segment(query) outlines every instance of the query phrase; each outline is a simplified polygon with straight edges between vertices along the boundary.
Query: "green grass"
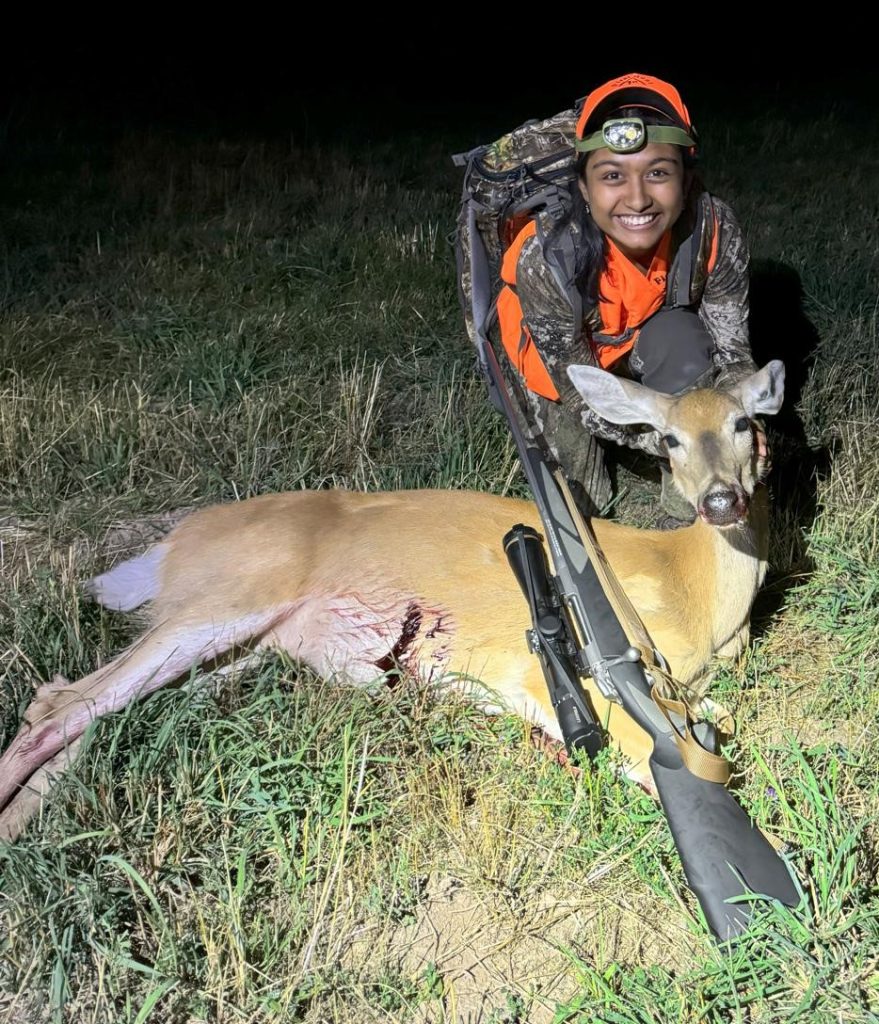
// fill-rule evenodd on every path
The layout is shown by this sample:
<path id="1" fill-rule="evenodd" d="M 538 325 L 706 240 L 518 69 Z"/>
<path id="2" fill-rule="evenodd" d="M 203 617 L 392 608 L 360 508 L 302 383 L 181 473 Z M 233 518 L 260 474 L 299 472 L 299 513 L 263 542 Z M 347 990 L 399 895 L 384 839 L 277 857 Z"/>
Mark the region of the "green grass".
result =
<path id="1" fill-rule="evenodd" d="M 728 134 L 703 132 L 712 187 L 734 205 L 747 229 L 757 267 L 793 272 L 803 295 L 768 292 L 763 333 L 803 378 L 799 435 L 776 430 L 771 573 L 747 656 L 720 672 L 713 693 L 737 714 L 735 792 L 756 820 L 786 842 L 805 891 L 802 909 L 763 914 L 748 943 L 724 952 L 705 936 L 659 807 L 616 774 L 611 756 L 575 779 L 533 748 L 519 720 L 485 717 L 464 702 L 406 684 L 365 692 L 333 688 L 281 658 L 213 685 L 196 679 L 92 725 L 82 757 L 19 843 L 0 848 L 0 1016 L 12 1022 L 462 1021 L 521 1022 L 857 1022 L 879 1019 L 878 785 L 875 768 L 879 634 L 877 401 L 879 350 L 874 304 L 879 259 L 873 238 L 879 138 L 860 132 L 857 153 L 841 152 L 840 112 L 831 110 L 802 123 L 775 111 Z M 502 421 L 489 406 L 462 328 L 450 241 L 459 189 L 452 142 L 399 139 L 354 153 L 273 140 L 194 140 L 148 131 L 105 141 L 21 146 L 5 160 L 0 203 L 7 269 L 0 305 L 0 742 L 7 743 L 35 686 L 59 672 L 73 679 L 93 670 L 132 637 L 137 625 L 87 603 L 78 584 L 121 552 L 139 551 L 188 507 L 286 489 L 339 486 L 371 489 L 428 486 L 525 493 Z M 633 491 L 620 510 L 638 519 L 652 496 Z M 850 189 L 819 187 L 848 158 Z M 807 472 L 822 447 L 834 452 L 820 479 Z"/>

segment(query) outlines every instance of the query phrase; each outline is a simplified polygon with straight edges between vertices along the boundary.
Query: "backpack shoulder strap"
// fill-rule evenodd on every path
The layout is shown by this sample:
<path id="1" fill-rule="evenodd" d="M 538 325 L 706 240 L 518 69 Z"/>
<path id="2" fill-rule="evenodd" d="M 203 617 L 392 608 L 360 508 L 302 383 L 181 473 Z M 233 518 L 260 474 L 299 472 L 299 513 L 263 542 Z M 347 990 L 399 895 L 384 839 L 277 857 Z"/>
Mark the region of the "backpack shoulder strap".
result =
<path id="1" fill-rule="evenodd" d="M 583 315 L 583 299 L 575 280 L 576 264 L 576 250 L 575 229 L 570 222 L 559 225 L 547 215 L 537 216 L 537 234 L 542 246 L 544 258 L 552 273 L 557 284 L 571 306 L 575 330 L 579 330 Z M 566 208 L 566 214 L 569 209 L 569 204 Z"/>
<path id="2" fill-rule="evenodd" d="M 668 289 L 665 308 L 678 308 L 692 305 L 694 294 L 698 292 L 711 268 L 709 264 L 715 249 L 715 239 L 717 228 L 716 216 L 711 196 L 703 191 L 696 204 L 694 227 L 690 235 L 681 242 L 675 255 L 668 277 Z"/>

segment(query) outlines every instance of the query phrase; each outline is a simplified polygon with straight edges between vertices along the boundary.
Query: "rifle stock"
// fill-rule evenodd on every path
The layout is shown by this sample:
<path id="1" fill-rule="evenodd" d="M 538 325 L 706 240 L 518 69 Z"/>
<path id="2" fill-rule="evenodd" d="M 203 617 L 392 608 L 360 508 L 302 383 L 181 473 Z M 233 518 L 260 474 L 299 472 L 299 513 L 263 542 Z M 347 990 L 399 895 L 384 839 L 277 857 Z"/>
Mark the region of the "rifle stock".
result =
<path id="1" fill-rule="evenodd" d="M 605 697 L 620 704 L 654 742 L 648 765 L 689 885 L 699 903 L 710 931 L 723 942 L 743 935 L 750 925 L 754 900 L 776 900 L 788 906 L 798 905 L 801 894 L 787 864 L 751 820 L 724 785 L 697 776 L 687 767 L 678 748 L 675 724 L 660 711 L 652 697 L 652 684 L 638 651 L 631 644 L 605 592 L 582 539 L 567 498 L 541 452 L 527 442 L 519 426 L 497 356 L 484 330 L 485 319 L 476 319 L 481 362 L 488 379 L 492 401 L 506 417 L 539 513 L 554 567 L 560 602 L 569 612 L 580 640 L 578 669 L 588 671 Z M 580 688 L 575 674 L 555 676 L 549 685 Z"/>

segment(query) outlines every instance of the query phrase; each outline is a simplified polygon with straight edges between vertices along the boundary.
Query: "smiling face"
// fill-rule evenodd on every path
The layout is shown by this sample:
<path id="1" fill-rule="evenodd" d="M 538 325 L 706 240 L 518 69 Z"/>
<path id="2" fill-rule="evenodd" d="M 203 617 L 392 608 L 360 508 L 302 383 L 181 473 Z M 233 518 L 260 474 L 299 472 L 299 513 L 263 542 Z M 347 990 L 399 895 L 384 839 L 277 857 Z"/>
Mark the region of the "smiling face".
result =
<path id="1" fill-rule="evenodd" d="M 605 148 L 590 153 L 580 183 L 581 192 L 590 206 L 592 217 L 596 224 L 628 258 L 643 265 L 647 265 L 663 235 L 678 219 L 684 208 L 688 175 L 684 168 L 681 147 L 666 143 L 650 143 L 637 153 L 619 154 Z"/>

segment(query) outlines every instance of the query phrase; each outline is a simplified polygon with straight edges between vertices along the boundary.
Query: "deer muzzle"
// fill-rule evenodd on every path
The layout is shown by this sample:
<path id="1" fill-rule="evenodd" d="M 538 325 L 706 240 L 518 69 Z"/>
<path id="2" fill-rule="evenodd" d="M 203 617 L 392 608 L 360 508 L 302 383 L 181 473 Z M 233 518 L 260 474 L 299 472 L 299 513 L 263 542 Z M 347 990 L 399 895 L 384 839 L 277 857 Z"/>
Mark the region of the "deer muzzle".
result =
<path id="1" fill-rule="evenodd" d="M 738 484 L 717 484 L 706 493 L 698 505 L 698 513 L 703 520 L 710 525 L 719 527 L 737 524 L 746 518 L 749 506 L 747 493 Z"/>

